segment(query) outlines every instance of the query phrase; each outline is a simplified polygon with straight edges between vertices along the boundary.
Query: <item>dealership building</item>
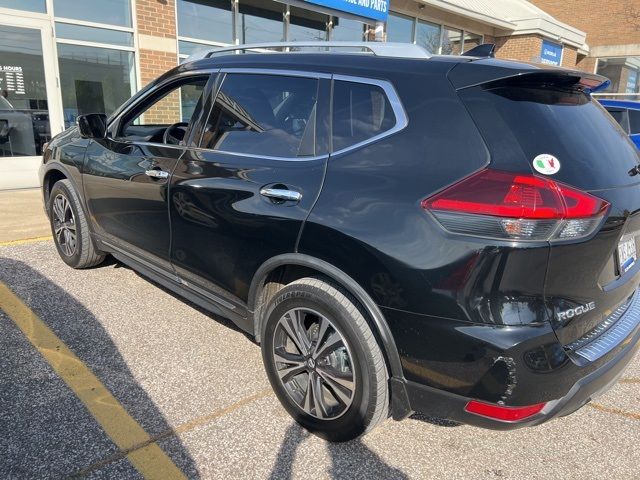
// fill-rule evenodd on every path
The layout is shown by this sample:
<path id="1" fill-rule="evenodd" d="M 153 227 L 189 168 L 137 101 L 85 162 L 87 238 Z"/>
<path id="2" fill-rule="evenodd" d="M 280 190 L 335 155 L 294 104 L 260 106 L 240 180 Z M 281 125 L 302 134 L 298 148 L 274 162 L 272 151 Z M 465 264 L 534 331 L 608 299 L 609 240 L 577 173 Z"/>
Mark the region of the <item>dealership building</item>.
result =
<path id="1" fill-rule="evenodd" d="M 623 96 L 638 94 L 640 83 L 640 8 L 636 0 L 532 0 L 260 0 L 0 0 L 0 189 L 36 186 L 42 146 L 53 136 L 73 124 L 79 114 L 95 112 L 110 113 L 145 84 L 200 50 L 245 43 L 289 41 L 392 41 L 418 44 L 437 54 L 459 54 L 482 43 L 496 43 L 496 57 L 566 66 L 603 74 L 611 79 L 610 93 Z"/>

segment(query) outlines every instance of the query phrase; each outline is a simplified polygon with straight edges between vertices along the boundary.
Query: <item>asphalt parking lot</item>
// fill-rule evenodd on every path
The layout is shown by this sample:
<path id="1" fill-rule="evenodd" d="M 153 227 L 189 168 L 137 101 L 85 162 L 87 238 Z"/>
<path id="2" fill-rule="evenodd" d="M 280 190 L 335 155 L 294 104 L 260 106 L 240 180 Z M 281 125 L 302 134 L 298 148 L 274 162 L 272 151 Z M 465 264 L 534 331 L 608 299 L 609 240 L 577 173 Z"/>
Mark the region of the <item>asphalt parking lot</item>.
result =
<path id="1" fill-rule="evenodd" d="M 176 297 L 115 261 L 90 270 L 73 271 L 58 258 L 51 240 L 41 240 L 0 245 L 0 478 L 154 478 L 338 478 L 360 479 L 443 478 L 600 478 L 640 478 L 640 360 L 637 356 L 619 383 L 609 392 L 575 414 L 535 428 L 506 432 L 491 431 L 415 417 L 402 422 L 389 421 L 363 439 L 345 444 L 330 444 L 306 433 L 291 420 L 271 392 L 261 363 L 259 347 L 229 322 L 206 313 Z"/>

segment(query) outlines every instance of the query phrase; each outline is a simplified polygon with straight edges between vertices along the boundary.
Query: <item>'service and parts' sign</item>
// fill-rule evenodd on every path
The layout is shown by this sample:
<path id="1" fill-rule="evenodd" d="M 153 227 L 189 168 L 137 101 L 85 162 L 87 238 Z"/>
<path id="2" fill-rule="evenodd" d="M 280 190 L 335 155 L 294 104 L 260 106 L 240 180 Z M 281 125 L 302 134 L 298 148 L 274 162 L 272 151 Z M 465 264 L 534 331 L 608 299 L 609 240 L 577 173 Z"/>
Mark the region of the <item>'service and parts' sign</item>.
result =
<path id="1" fill-rule="evenodd" d="M 7 90 L 8 92 L 12 92 L 17 95 L 25 95 L 25 88 L 23 70 L 21 66 L 0 65 L 0 90 Z"/>
<path id="2" fill-rule="evenodd" d="M 307 2 L 326 7 L 335 10 L 345 12 L 365 18 L 383 22 L 388 18 L 389 0 L 306 0 Z"/>
<path id="3" fill-rule="evenodd" d="M 563 45 L 554 43 L 544 39 L 541 49 L 540 62 L 544 64 L 560 66 L 561 65 Z"/>

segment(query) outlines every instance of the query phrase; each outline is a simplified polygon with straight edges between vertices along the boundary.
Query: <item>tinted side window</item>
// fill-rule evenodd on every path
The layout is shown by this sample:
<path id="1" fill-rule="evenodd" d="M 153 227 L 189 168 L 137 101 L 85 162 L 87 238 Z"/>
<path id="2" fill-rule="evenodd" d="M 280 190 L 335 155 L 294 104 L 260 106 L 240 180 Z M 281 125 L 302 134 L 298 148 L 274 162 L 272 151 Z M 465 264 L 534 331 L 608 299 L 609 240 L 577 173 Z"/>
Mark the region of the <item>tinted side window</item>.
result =
<path id="1" fill-rule="evenodd" d="M 640 110 L 635 110 L 629 109 L 628 111 L 630 127 L 630 134 L 640 134 Z"/>
<path id="2" fill-rule="evenodd" d="M 332 132 L 333 152 L 369 139 L 387 131 L 395 126 L 396 120 L 392 107 L 383 89 L 376 85 L 344 81 L 335 81 L 333 95 L 333 128 Z"/>
<path id="3" fill-rule="evenodd" d="M 221 87 L 207 121 L 201 142 L 201 147 L 235 153 L 282 157 L 295 157 L 315 154 L 315 118 L 318 84 L 317 79 L 276 75 L 248 74 L 227 74 Z"/>
<path id="4" fill-rule="evenodd" d="M 627 114 L 627 109 L 622 109 L 610 107 L 606 107 L 606 109 L 609 113 L 623 129 L 627 132 L 629 131 L 628 119 Z"/>

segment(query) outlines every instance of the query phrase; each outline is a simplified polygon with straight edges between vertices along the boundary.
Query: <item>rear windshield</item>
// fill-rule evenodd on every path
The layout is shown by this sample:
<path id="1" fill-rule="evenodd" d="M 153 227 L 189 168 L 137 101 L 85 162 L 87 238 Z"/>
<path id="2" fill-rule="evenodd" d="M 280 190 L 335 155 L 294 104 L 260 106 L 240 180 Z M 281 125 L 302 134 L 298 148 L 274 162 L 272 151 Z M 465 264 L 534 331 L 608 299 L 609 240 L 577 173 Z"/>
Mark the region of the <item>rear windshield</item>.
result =
<path id="1" fill-rule="evenodd" d="M 531 168 L 533 161 L 538 155 L 549 154 L 557 158 L 561 169 L 551 176 L 557 180 L 587 190 L 592 190 L 632 184 L 640 181 L 638 176 L 632 177 L 628 173 L 640 159 L 624 131 L 598 103 L 580 91 L 550 87 L 514 86 L 501 86 L 492 88 L 477 87 L 461 90 L 460 95 L 484 136 L 492 155 L 492 159 L 501 165 L 518 163 L 524 160 Z"/>

